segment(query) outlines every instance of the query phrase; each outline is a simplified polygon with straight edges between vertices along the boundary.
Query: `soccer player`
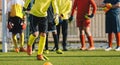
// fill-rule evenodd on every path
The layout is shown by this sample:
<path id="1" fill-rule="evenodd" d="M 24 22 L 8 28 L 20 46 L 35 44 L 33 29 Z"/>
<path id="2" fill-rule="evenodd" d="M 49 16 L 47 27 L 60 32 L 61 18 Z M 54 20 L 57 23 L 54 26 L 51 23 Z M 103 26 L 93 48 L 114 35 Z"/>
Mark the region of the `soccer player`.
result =
<path id="1" fill-rule="evenodd" d="M 48 23 L 48 29 L 46 39 L 45 49 L 44 53 L 48 53 L 47 54 L 49 53 L 48 44 L 48 36 L 49 32 L 52 32 L 53 37 L 55 46 L 56 53 L 59 54 L 63 54 L 62 50 L 59 49 L 58 40 L 57 32 L 55 23 L 54 22 L 54 17 L 53 8 L 51 4 L 50 6 L 47 12 L 48 12 L 48 17 L 47 15 Z"/>
<path id="2" fill-rule="evenodd" d="M 18 51 L 25 52 L 26 50 L 24 48 L 24 35 L 23 30 L 24 30 L 26 26 L 24 22 L 24 18 L 25 18 L 23 13 L 22 10 L 24 5 L 24 1 L 22 0 L 9 0 L 8 5 L 8 25 L 7 25 L 10 32 L 12 32 L 12 37 L 15 49 L 16 52 L 20 52 Z M 17 37 L 17 34 L 20 34 L 20 48 L 19 48 L 17 39 L 16 35 Z"/>
<path id="3" fill-rule="evenodd" d="M 105 25 L 106 29 L 106 33 L 108 33 L 108 46 L 105 50 L 105 51 L 109 51 L 112 50 L 112 46 L 113 36 L 115 34 L 117 45 L 116 49 L 114 50 L 116 51 L 120 51 L 120 0 L 104 0 L 102 5 L 100 6 L 104 8 L 105 14 L 105 21 L 106 25 L 105 23 L 106 27 Z"/>
<path id="4" fill-rule="evenodd" d="M 32 54 L 32 45 L 34 41 L 38 36 L 39 34 L 40 38 L 38 45 L 38 49 L 37 58 L 39 60 L 45 60 L 45 58 L 43 56 L 43 51 L 45 44 L 46 38 L 47 24 L 47 17 L 46 19 L 47 15 L 47 11 L 51 3 L 52 3 L 53 8 L 54 10 L 55 22 L 57 25 L 59 21 L 58 18 L 58 11 L 56 3 L 56 0 L 35 0 L 35 2 L 30 11 L 30 23 L 32 34 L 30 34 L 28 41 L 27 50 L 27 54 L 30 55 Z M 28 6 L 31 0 L 26 0 L 24 7 L 26 9 Z"/>
<path id="5" fill-rule="evenodd" d="M 67 47 L 66 49 L 67 44 L 67 40 L 68 28 L 68 20 L 69 16 L 72 6 L 72 1 L 70 0 L 57 0 L 57 3 L 59 11 L 59 16 L 60 22 L 57 26 L 58 40 L 59 40 L 60 33 L 61 31 L 60 30 L 62 29 L 62 41 L 63 51 L 67 51 Z"/>
<path id="6" fill-rule="evenodd" d="M 75 10 L 76 10 L 77 14 L 76 15 L 76 24 L 79 29 L 80 33 L 81 46 L 81 50 L 86 50 L 85 37 L 85 33 L 86 34 L 89 44 L 90 45 L 88 49 L 87 50 L 94 50 L 95 49 L 94 45 L 93 38 L 90 31 L 90 25 L 91 21 L 90 18 L 91 18 L 95 15 L 96 11 L 97 8 L 95 3 L 94 0 L 74 0 L 73 7 L 72 6 L 71 18 L 70 16 L 69 21 L 72 21 Z M 91 11 L 90 7 L 92 7 L 92 13 L 89 12 Z"/>

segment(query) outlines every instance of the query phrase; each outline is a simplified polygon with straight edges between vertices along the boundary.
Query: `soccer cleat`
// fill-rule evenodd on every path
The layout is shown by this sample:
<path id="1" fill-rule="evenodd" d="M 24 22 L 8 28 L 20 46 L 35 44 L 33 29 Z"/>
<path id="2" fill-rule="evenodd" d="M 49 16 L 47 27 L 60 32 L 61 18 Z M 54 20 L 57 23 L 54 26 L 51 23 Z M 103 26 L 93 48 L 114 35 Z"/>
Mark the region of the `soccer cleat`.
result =
<path id="1" fill-rule="evenodd" d="M 59 54 L 63 54 L 63 51 L 59 49 L 55 51 L 57 52 L 55 53 Z"/>
<path id="2" fill-rule="evenodd" d="M 116 47 L 115 51 L 120 51 L 120 47 Z"/>
<path id="3" fill-rule="evenodd" d="M 86 50 L 90 50 L 89 51 L 95 50 L 95 47 L 91 47 Z"/>
<path id="4" fill-rule="evenodd" d="M 49 60 L 49 58 L 47 56 L 43 55 L 43 56 L 45 60 Z"/>
<path id="5" fill-rule="evenodd" d="M 20 52 L 26 52 L 26 49 L 22 47 L 20 47 Z"/>
<path id="6" fill-rule="evenodd" d="M 15 48 L 15 50 L 14 51 L 18 53 L 19 53 L 19 48 Z"/>
<path id="7" fill-rule="evenodd" d="M 109 51 L 113 49 L 111 47 L 107 47 L 105 50 L 105 51 Z"/>
<path id="8" fill-rule="evenodd" d="M 42 53 L 46 54 L 49 54 L 49 50 L 46 50 Z"/>
<path id="9" fill-rule="evenodd" d="M 80 48 L 80 50 L 87 50 L 85 49 L 87 48 L 84 47 Z"/>
<path id="10" fill-rule="evenodd" d="M 27 48 L 27 53 L 28 55 L 32 55 L 32 46 L 28 45 Z"/>
<path id="11" fill-rule="evenodd" d="M 37 55 L 37 60 L 40 60 L 45 61 L 45 59 L 43 55 L 41 54 L 42 55 Z"/>

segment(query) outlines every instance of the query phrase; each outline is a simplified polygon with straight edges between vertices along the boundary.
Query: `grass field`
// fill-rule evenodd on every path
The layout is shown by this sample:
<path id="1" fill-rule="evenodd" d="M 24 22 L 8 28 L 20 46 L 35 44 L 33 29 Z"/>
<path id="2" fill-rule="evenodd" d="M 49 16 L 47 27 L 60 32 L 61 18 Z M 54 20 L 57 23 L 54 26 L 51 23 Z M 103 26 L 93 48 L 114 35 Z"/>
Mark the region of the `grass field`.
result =
<path id="1" fill-rule="evenodd" d="M 56 54 L 56 53 L 51 51 L 50 54 L 46 54 L 46 56 L 48 56 L 50 60 L 46 60 L 52 63 L 54 65 L 120 65 L 120 52 L 117 52 L 113 50 L 108 52 L 103 50 L 104 49 L 92 51 L 81 51 L 76 49 L 74 50 L 70 50 L 63 53 L 65 54 Z M 12 52 L 4 53 L 0 52 L 0 65 L 42 65 L 47 61 L 40 61 L 36 60 L 37 51 L 35 54 L 34 52 L 32 56 L 28 56 L 25 52 L 15 53 L 17 52 Z"/>

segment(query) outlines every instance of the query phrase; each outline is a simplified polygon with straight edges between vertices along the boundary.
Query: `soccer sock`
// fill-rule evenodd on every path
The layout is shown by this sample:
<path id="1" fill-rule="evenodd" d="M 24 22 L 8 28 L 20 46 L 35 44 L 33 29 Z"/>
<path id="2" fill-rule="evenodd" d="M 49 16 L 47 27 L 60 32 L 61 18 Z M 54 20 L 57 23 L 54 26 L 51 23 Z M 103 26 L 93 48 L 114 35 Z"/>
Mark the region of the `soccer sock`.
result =
<path id="1" fill-rule="evenodd" d="M 47 33 L 45 45 L 45 49 L 48 50 L 48 35 Z"/>
<path id="2" fill-rule="evenodd" d="M 58 38 L 57 34 L 55 34 L 53 33 L 54 42 L 56 50 L 60 49 L 59 48 L 58 43 Z"/>
<path id="3" fill-rule="evenodd" d="M 24 44 L 24 33 L 21 33 L 20 36 L 20 47 L 22 48 Z"/>
<path id="4" fill-rule="evenodd" d="M 46 35 L 45 37 L 41 36 L 40 37 L 40 38 L 38 46 L 38 55 L 43 54 L 43 50 L 45 45 L 46 39 Z"/>
<path id="5" fill-rule="evenodd" d="M 17 39 L 16 34 L 13 34 L 12 37 L 15 48 L 18 48 L 17 41 Z"/>
<path id="6" fill-rule="evenodd" d="M 116 33 L 116 35 L 117 45 L 119 48 L 120 44 L 120 33 Z"/>
<path id="7" fill-rule="evenodd" d="M 108 40 L 109 44 L 108 42 L 110 48 L 111 46 L 112 48 L 112 43 L 113 37 L 113 33 L 109 33 L 108 36 Z"/>
<path id="8" fill-rule="evenodd" d="M 85 35 L 80 35 L 81 47 L 82 48 L 86 47 L 85 46 Z"/>
<path id="9" fill-rule="evenodd" d="M 33 43 L 37 37 L 33 36 L 33 34 L 32 34 L 29 36 L 28 45 L 32 46 Z"/>
<path id="10" fill-rule="evenodd" d="M 90 47 L 94 47 L 93 37 L 92 36 L 88 36 L 88 40 L 90 45 Z"/>

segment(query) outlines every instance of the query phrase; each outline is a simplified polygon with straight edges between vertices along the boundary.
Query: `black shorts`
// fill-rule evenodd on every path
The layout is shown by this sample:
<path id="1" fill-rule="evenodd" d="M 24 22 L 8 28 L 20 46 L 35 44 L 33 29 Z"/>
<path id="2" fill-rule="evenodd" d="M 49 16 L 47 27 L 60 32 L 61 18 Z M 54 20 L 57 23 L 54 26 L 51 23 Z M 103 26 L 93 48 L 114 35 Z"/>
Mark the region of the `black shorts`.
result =
<path id="1" fill-rule="evenodd" d="M 7 22 L 11 22 L 13 24 L 12 29 L 8 30 L 14 34 L 21 33 L 22 33 L 23 29 L 22 31 L 22 24 L 21 26 L 22 20 L 20 17 L 10 17 L 10 20 Z"/>
<path id="2" fill-rule="evenodd" d="M 46 33 L 47 31 L 47 18 L 45 17 L 37 17 L 31 14 L 30 15 L 30 29 L 31 33 L 37 32 L 37 31 Z"/>
<path id="3" fill-rule="evenodd" d="M 55 26 L 54 22 L 48 22 L 48 31 L 46 32 L 54 32 L 56 29 L 56 24 Z"/>

